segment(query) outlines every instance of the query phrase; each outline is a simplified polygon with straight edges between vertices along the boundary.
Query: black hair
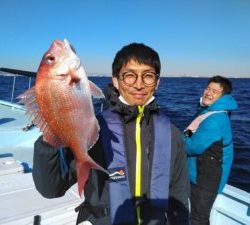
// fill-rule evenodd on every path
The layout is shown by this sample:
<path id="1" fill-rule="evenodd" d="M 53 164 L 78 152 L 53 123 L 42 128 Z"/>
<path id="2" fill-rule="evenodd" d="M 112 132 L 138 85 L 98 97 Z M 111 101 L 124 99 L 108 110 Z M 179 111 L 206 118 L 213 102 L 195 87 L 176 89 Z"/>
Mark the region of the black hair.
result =
<path id="1" fill-rule="evenodd" d="M 118 77 L 121 69 L 123 65 L 126 65 L 129 61 L 133 59 L 134 60 L 141 64 L 143 64 L 151 66 L 155 68 L 155 72 L 159 75 L 160 75 L 161 65 L 159 56 L 157 52 L 153 49 L 147 46 L 142 43 L 132 43 L 130 44 L 125 46 L 120 50 L 117 53 L 114 59 L 112 66 L 112 76 L 117 77 Z"/>
<path id="2" fill-rule="evenodd" d="M 220 76 L 221 75 L 217 75 L 212 77 L 208 80 L 208 85 L 212 82 L 220 84 L 220 85 L 223 89 L 223 94 L 231 94 L 232 90 L 232 84 L 230 80 L 228 78 Z"/>

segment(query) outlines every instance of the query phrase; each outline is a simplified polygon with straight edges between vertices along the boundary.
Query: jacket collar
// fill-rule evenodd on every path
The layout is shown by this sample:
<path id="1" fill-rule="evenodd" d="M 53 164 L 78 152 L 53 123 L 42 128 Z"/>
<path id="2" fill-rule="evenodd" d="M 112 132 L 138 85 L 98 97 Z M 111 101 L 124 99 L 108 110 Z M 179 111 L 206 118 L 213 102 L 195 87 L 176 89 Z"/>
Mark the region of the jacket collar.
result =
<path id="1" fill-rule="evenodd" d="M 136 106 L 127 105 L 125 100 L 119 96 L 119 93 L 115 87 L 111 84 L 109 84 L 105 92 L 105 94 L 108 104 L 110 110 L 117 113 L 121 114 L 123 118 L 125 123 L 127 123 L 130 121 L 134 120 L 137 116 L 139 112 L 138 111 L 138 107 Z M 148 124 L 150 117 L 151 114 L 159 112 L 159 108 L 154 97 L 145 105 L 144 111 L 144 115 L 143 119 L 147 119 L 146 120 Z"/>
<path id="2" fill-rule="evenodd" d="M 219 111 L 223 110 L 230 111 L 234 110 L 238 108 L 238 105 L 236 101 L 232 95 L 228 94 L 222 96 L 218 99 L 212 104 L 209 106 L 205 106 L 201 104 L 202 102 L 202 98 L 200 101 L 200 110 L 203 114 L 204 113 L 208 111 Z"/>

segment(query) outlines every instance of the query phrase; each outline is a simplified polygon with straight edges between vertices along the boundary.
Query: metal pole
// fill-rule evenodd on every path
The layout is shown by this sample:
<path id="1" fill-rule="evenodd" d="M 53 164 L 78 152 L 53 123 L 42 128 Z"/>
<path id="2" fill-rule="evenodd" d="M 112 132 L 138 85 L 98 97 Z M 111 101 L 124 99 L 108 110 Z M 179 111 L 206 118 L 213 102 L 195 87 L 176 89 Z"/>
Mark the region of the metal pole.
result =
<path id="1" fill-rule="evenodd" d="M 29 77 L 29 89 L 31 86 L 31 77 Z"/>
<path id="2" fill-rule="evenodd" d="M 14 76 L 12 89 L 11 102 L 12 103 L 13 103 L 14 93 L 15 88 L 15 84 L 16 76 Z"/>

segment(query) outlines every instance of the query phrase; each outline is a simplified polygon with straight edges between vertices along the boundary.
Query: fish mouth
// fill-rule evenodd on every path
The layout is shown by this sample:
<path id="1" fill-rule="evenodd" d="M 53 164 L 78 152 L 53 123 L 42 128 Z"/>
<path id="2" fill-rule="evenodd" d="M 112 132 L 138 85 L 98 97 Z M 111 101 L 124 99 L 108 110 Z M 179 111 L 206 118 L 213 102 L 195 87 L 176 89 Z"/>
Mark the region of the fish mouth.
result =
<path id="1" fill-rule="evenodd" d="M 67 39 L 64 39 L 64 43 L 66 48 L 71 50 L 74 53 L 71 55 L 74 55 L 73 59 L 70 60 L 70 66 L 71 64 L 70 69 L 72 70 L 76 70 L 76 71 L 80 69 L 81 65 L 81 62 L 79 58 L 77 57 L 76 52 L 74 48 L 69 42 Z"/>
<path id="2" fill-rule="evenodd" d="M 80 62 L 79 58 L 75 58 L 77 59 L 72 60 L 72 63 L 70 63 L 70 71 L 76 71 L 77 75 L 78 74 L 81 66 L 81 62 Z"/>
<path id="3" fill-rule="evenodd" d="M 71 48 L 70 45 L 69 41 L 66 39 L 63 40 L 66 47 Z"/>
<path id="4" fill-rule="evenodd" d="M 76 55 L 76 51 L 74 47 L 73 48 L 73 44 L 72 46 L 67 39 L 65 39 L 63 40 L 66 48 L 71 49 Z"/>
<path id="5" fill-rule="evenodd" d="M 74 69 L 77 70 L 79 70 L 81 66 L 81 62 L 80 59 L 77 59 L 76 65 Z"/>

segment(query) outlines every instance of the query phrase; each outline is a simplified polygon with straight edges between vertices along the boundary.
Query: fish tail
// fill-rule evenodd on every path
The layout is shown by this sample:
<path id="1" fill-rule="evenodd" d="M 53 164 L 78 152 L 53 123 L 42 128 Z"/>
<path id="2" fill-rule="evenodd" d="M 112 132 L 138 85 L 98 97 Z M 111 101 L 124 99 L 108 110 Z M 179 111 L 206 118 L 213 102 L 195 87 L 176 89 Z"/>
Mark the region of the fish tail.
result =
<path id="1" fill-rule="evenodd" d="M 77 166 L 77 176 L 78 188 L 79 196 L 82 197 L 82 193 L 86 182 L 88 178 L 90 169 L 90 166 L 85 163 L 77 163 L 76 168 Z"/>
<path id="2" fill-rule="evenodd" d="M 89 176 L 90 169 L 96 169 L 101 171 L 109 175 L 109 172 L 99 165 L 92 159 L 89 157 L 88 161 L 82 162 L 77 162 L 77 166 L 76 164 L 77 170 L 77 176 L 78 188 L 79 196 L 82 197 L 82 193 L 84 189 L 86 182 Z"/>

